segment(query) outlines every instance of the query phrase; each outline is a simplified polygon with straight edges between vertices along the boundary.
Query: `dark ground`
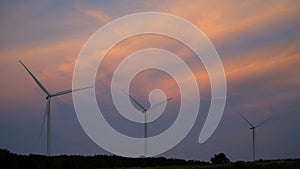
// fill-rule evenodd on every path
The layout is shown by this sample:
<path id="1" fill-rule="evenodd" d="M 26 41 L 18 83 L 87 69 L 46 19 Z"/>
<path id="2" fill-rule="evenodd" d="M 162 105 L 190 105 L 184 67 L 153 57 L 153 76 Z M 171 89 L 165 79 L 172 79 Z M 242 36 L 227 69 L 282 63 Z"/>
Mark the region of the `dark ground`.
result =
<path id="1" fill-rule="evenodd" d="M 39 169 L 97 169 L 101 168 L 130 169 L 300 169 L 300 159 L 271 160 L 259 160 L 255 162 L 246 162 L 240 161 L 236 162 L 232 162 L 224 164 L 212 164 L 208 162 L 200 161 L 188 161 L 180 159 L 168 159 L 163 157 L 155 158 L 128 158 L 116 156 L 99 155 L 91 156 L 65 155 L 46 157 L 48 156 L 29 154 L 31 155 L 20 155 L 11 153 L 7 150 L 0 149 L 0 162 L 3 169 L 18 169 L 22 168 Z"/>

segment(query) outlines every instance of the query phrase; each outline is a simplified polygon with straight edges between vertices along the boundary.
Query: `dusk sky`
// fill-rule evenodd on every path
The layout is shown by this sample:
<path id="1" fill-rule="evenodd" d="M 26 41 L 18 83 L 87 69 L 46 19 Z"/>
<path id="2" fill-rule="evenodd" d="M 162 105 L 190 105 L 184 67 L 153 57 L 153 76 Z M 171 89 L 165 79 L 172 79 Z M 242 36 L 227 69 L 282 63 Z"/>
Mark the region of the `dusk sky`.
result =
<path id="1" fill-rule="evenodd" d="M 192 69 L 197 81 L 201 98 L 199 113 L 196 123 L 185 139 L 175 147 L 159 156 L 207 161 L 216 153 L 224 152 L 232 161 L 252 159 L 252 136 L 248 125 L 237 113 L 242 113 L 255 125 L 270 117 L 274 117 L 256 130 L 256 159 L 300 158 L 300 30 L 300 3 L 296 1 L 233 1 L 209 1 L 157 0 L 149 1 L 127 0 L 98 1 L 94 0 L 84 1 L 11 1 L 0 1 L 0 139 L 0 148 L 23 154 L 46 154 L 46 131 L 39 140 L 39 134 L 46 102 L 44 94 L 17 60 L 22 60 L 47 88 L 50 92 L 54 92 L 72 88 L 72 76 L 77 57 L 88 38 L 103 25 L 122 16 L 139 12 L 163 12 L 179 16 L 191 22 L 204 32 L 215 47 L 224 65 L 227 83 L 227 98 L 225 110 L 221 122 L 212 136 L 203 144 L 198 144 L 198 138 L 206 117 L 210 103 L 210 84 L 208 75 L 201 61 L 197 59 L 194 53 L 180 42 L 167 37 L 149 34 L 131 37 L 117 44 L 106 56 L 98 70 L 95 88 L 97 99 L 105 117 L 114 128 L 131 136 L 142 137 L 143 131 L 142 125 L 122 121 L 111 100 L 109 85 L 114 70 L 121 60 L 137 50 L 148 48 L 161 48 L 172 52 L 182 58 Z M 75 112 L 71 94 L 52 99 L 52 141 L 52 153 L 56 155 L 63 154 L 79 154 L 83 155 L 110 154 L 92 141 L 82 129 Z M 180 102 L 180 93 L 173 78 L 155 69 L 139 73 L 132 83 L 130 93 L 145 105 L 150 106 L 147 100 L 150 90 L 157 88 L 162 89 L 168 97 L 174 97 L 167 106 L 166 110 L 159 120 L 149 125 L 149 135 L 155 135 L 169 128 L 176 117 Z"/>

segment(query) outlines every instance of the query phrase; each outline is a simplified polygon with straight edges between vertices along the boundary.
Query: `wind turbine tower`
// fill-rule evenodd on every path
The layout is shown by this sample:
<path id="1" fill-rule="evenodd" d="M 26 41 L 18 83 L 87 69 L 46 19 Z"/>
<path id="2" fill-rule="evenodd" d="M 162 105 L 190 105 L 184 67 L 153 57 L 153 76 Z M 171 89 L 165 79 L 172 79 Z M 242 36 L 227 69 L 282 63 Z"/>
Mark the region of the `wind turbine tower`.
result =
<path id="1" fill-rule="evenodd" d="M 141 104 L 133 97 L 124 91 L 123 92 L 128 95 L 131 100 L 139 107 L 142 109 L 142 113 L 144 113 L 144 157 L 148 156 L 147 155 L 147 140 L 146 138 L 148 137 L 147 124 L 147 112 L 152 109 L 153 109 L 166 102 L 167 102 L 172 99 L 172 97 L 167 99 L 168 100 L 166 100 L 154 105 L 147 109 L 148 108 L 146 108 Z"/>
<path id="2" fill-rule="evenodd" d="M 250 130 L 252 130 L 252 147 L 253 157 L 253 161 L 255 161 L 255 149 L 256 151 L 255 144 L 255 138 L 256 140 L 255 134 L 255 130 L 258 126 L 259 127 L 272 118 L 273 117 L 270 117 L 260 123 L 256 125 L 253 125 L 246 117 L 239 113 L 241 117 L 246 121 L 244 122 L 247 122 L 250 127 Z"/>
<path id="3" fill-rule="evenodd" d="M 44 86 L 33 74 L 25 65 L 22 61 L 18 60 L 21 64 L 30 75 L 37 84 L 46 95 L 47 95 L 45 99 L 46 99 L 46 107 L 42 124 L 39 137 L 41 137 L 41 136 L 46 119 L 47 119 L 47 155 L 50 155 L 51 145 L 51 115 L 50 111 L 51 103 L 51 98 L 54 97 L 66 94 L 73 92 L 90 88 L 93 88 L 91 87 L 87 87 L 78 89 L 68 90 L 52 93 L 49 92 Z"/>

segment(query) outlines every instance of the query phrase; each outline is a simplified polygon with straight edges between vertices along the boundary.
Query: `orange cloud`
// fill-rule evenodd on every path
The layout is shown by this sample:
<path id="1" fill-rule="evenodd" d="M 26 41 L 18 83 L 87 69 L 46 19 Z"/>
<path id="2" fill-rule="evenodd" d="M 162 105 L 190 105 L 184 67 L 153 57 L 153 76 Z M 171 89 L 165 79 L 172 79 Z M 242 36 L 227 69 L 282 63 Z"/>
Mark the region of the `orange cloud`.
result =
<path id="1" fill-rule="evenodd" d="M 241 2 L 231 1 L 222 2 L 216 1 L 193 1 L 188 3 L 184 1 L 175 1 L 171 3 L 173 4 L 167 3 L 165 5 L 165 10 L 171 13 L 185 18 L 198 26 L 206 34 L 211 38 L 224 38 L 230 36 L 234 36 L 241 35 L 246 32 L 251 32 L 271 25 L 277 22 L 283 21 L 287 19 L 296 18 L 299 10 L 299 5 L 293 1 L 274 1 L 270 2 L 252 1 Z"/>
<path id="2" fill-rule="evenodd" d="M 272 25 L 277 25 L 286 20 L 292 20 L 298 16 L 299 5 L 288 1 L 256 2 L 240 2 L 232 1 L 220 2 L 216 1 L 210 2 L 192 1 L 188 2 L 182 1 L 173 1 L 170 3 L 165 3 L 159 10 L 171 13 L 185 18 L 195 24 L 208 35 L 211 39 L 218 41 L 220 46 L 231 43 L 231 37 L 241 38 L 250 33 L 255 33 L 267 28 L 272 28 Z M 7 56 L 0 58 L 1 64 L 17 64 L 16 61 L 20 58 L 29 65 L 33 65 L 35 74 L 49 87 L 55 86 L 55 89 L 67 88 L 71 87 L 72 73 L 78 54 L 83 46 L 89 35 L 85 31 L 77 36 L 65 36 L 59 37 L 57 41 L 52 40 L 36 46 L 18 47 L 0 51 L 2 56 Z M 299 80 L 295 77 L 299 71 L 298 69 L 291 69 L 291 65 L 299 62 L 299 41 L 293 43 L 292 47 L 287 47 L 275 42 L 269 42 L 264 49 L 260 49 L 256 48 L 250 51 L 244 51 L 244 54 L 235 53 L 231 56 L 221 57 L 224 63 L 228 84 L 238 84 L 248 80 L 266 75 L 273 77 L 274 70 L 286 72 L 286 76 L 280 75 L 285 79 L 283 82 L 273 79 L 268 82 L 268 87 L 277 88 L 284 86 L 299 84 Z M 117 45 L 109 52 L 104 60 L 97 77 L 101 81 L 108 84 L 105 77 L 109 77 L 120 61 L 131 53 L 144 48 L 155 47 L 168 50 L 179 56 L 185 61 L 190 64 L 201 90 L 209 91 L 210 85 L 207 73 L 200 62 L 194 63 L 194 54 L 179 42 L 172 39 L 155 35 L 145 35 L 130 38 L 121 42 Z M 152 84 L 144 82 L 154 80 L 146 75 L 141 81 L 145 88 L 151 85 L 158 86 L 158 83 L 168 93 L 172 93 L 177 87 L 170 78 L 165 78 L 158 79 Z M 94 10 L 88 9 L 81 5 L 77 5 L 76 9 L 85 16 L 83 18 L 90 17 L 98 19 L 101 23 L 105 23 L 109 21 L 110 17 L 100 10 Z M 80 25 L 83 21 L 82 16 L 79 21 L 71 19 L 68 24 L 75 25 Z M 20 83 L 14 79 L 8 82 L 5 82 L 8 87 L 10 83 Z M 2 73 L 2 78 L 9 78 L 10 74 Z M 160 26 L 163 24 L 158 23 L 154 26 Z M 185 80 L 189 80 L 187 77 L 181 77 Z M 20 72 L 11 71 L 18 75 Z M 72 34 L 76 34 L 75 30 Z"/>
<path id="3" fill-rule="evenodd" d="M 300 79 L 296 75 L 300 73 L 300 69 L 297 69 L 295 64 L 300 62 L 300 52 L 298 48 L 300 43 L 299 41 L 291 46 L 282 46 L 274 45 L 261 49 L 256 50 L 252 52 L 232 57 L 227 60 L 224 60 L 227 75 L 229 79 L 233 82 L 239 82 L 237 81 L 248 79 L 252 77 L 258 77 L 266 74 L 273 75 L 271 74 L 284 75 L 280 78 L 287 78 L 291 77 L 294 78 L 290 81 L 294 84 L 295 81 L 299 80 L 298 83 L 300 83 Z M 274 82 L 272 81 L 273 85 L 277 83 L 286 83 L 289 81 L 278 81 L 280 80 Z"/>
<path id="4" fill-rule="evenodd" d="M 76 9 L 81 13 L 89 17 L 94 18 L 101 22 L 102 23 L 107 23 L 110 19 L 110 17 L 102 11 L 98 9 L 96 10 L 86 7 L 83 3 L 76 2 L 75 5 L 74 3 Z"/>
<path id="5" fill-rule="evenodd" d="M 4 50 L 0 51 L 1 56 L 0 59 L 1 67 L 6 70 L 0 71 L 1 87 L 4 89 L 9 89 L 13 88 L 15 93 L 26 95 L 31 98 L 33 91 L 39 91 L 38 87 L 31 78 L 21 66 L 18 61 L 19 59 L 23 61 L 30 69 L 39 80 L 47 87 L 49 91 L 58 91 L 71 88 L 72 84 L 72 74 L 73 64 L 76 59 L 79 52 L 81 48 L 84 43 L 84 39 L 69 39 L 59 42 L 53 43 L 43 44 L 33 47 L 22 47 Z M 18 98 L 12 94 L 10 90 L 1 90 L 1 95 L 9 101 L 17 102 Z"/>

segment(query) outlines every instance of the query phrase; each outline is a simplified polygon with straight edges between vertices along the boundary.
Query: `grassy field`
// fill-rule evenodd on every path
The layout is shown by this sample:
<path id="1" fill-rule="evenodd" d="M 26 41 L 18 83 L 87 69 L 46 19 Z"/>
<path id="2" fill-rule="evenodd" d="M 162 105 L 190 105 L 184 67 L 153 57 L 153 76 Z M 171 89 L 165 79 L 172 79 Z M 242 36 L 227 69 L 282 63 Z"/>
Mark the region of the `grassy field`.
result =
<path id="1" fill-rule="evenodd" d="M 273 160 L 271 161 L 267 161 L 247 162 L 238 162 L 225 164 L 221 165 L 211 164 L 206 166 L 198 165 L 174 166 L 166 166 L 160 167 L 162 166 L 154 167 L 143 167 L 125 168 L 128 169 L 300 169 L 300 160 Z M 122 169 L 126 169 L 124 168 L 119 168 Z"/>

